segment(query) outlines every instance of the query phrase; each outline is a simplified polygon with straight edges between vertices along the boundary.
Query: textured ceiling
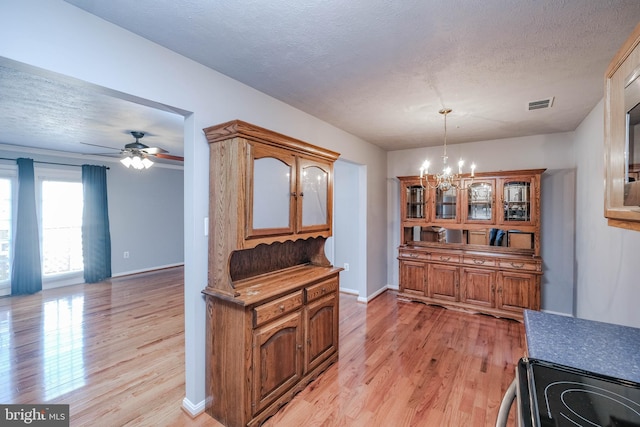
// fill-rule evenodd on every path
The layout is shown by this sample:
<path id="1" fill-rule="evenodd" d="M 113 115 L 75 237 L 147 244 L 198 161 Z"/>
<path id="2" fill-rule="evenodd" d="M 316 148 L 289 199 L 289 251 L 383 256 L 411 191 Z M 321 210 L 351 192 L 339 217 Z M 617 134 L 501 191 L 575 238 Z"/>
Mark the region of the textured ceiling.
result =
<path id="1" fill-rule="evenodd" d="M 183 116 L 158 108 L 153 108 L 123 99 L 122 94 L 112 93 L 100 88 L 58 75 L 21 67 L 10 61 L 0 61 L 0 143 L 84 154 L 111 154 L 118 157 L 119 151 L 125 144 L 134 141 L 130 131 L 142 131 L 147 132 L 141 141 L 148 146 L 158 146 L 180 157 L 183 151 Z M 89 146 L 82 143 L 102 145 L 111 149 Z M 171 161 L 156 160 L 165 163 L 176 163 Z"/>
<path id="2" fill-rule="evenodd" d="M 445 106 L 454 109 L 448 120 L 448 143 L 453 143 L 572 131 L 603 96 L 603 75 L 609 61 L 640 20 L 640 0 L 627 0 L 349 0 L 264 1 L 260 0 L 219 1 L 203 0 L 65 0 L 74 5 L 214 69 L 379 146 L 391 150 L 442 144 L 443 125 L 438 110 Z M 528 112 L 528 102 L 554 96 L 553 108 Z"/>

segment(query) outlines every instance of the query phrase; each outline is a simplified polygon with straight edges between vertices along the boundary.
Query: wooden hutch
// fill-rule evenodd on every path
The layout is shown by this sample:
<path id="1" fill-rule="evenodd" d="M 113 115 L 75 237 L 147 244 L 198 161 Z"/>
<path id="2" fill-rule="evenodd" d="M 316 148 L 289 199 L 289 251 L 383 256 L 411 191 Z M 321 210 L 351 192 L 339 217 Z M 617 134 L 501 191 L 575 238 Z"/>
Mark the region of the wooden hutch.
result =
<path id="1" fill-rule="evenodd" d="M 325 256 L 324 245 L 332 233 L 333 164 L 339 154 L 241 121 L 233 121 L 204 129 L 210 148 L 210 233 L 208 286 L 203 290 L 206 300 L 207 321 L 206 336 L 206 412 L 226 426 L 258 426 L 287 402 L 308 383 L 338 359 L 339 268 L 334 268 Z"/>
<path id="2" fill-rule="evenodd" d="M 400 184 L 401 244 L 399 248 L 399 296 L 408 299 L 468 311 L 521 320 L 525 309 L 539 310 L 542 263 L 540 256 L 540 179 L 544 169 L 474 174 L 474 178 L 463 174 L 459 187 L 445 191 L 430 187 L 426 180 L 417 176 L 399 177 Z M 428 176 L 429 182 L 434 184 L 434 176 Z"/>

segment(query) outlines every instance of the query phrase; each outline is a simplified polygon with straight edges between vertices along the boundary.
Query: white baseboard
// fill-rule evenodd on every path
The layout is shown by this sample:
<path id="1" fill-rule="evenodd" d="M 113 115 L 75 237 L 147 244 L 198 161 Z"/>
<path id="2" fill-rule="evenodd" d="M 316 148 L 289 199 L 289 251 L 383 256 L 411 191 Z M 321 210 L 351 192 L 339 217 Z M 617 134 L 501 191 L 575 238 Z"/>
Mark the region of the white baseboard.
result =
<path id="1" fill-rule="evenodd" d="M 175 267 L 182 266 L 185 264 L 183 263 L 176 263 L 174 264 L 170 264 L 158 266 L 154 266 L 154 267 L 124 272 L 116 273 L 118 274 L 113 274 L 112 277 L 115 278 L 125 276 L 142 273 L 150 272 L 152 271 L 165 269 Z"/>
<path id="2" fill-rule="evenodd" d="M 339 291 L 342 293 L 353 295 L 359 295 L 359 293 L 358 291 L 353 289 L 340 287 Z"/>
<path id="3" fill-rule="evenodd" d="M 358 297 L 357 301 L 360 302 L 367 303 L 374 299 L 375 298 L 389 289 L 395 289 L 389 285 L 385 285 L 387 286 L 384 286 L 380 289 L 367 297 Z"/>
<path id="4" fill-rule="evenodd" d="M 182 408 L 190 417 L 194 418 L 204 412 L 205 408 L 205 400 L 200 401 L 196 404 L 192 403 L 186 396 L 182 402 Z"/>

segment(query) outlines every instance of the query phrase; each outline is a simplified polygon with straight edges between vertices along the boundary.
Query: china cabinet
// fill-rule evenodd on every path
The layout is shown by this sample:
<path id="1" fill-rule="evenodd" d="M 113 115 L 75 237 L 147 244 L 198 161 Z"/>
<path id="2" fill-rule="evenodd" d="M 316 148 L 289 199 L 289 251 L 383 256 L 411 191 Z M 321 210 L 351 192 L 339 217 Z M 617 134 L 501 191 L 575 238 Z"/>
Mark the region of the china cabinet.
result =
<path id="1" fill-rule="evenodd" d="M 440 305 L 451 308 L 522 320 L 524 309 L 539 309 L 542 262 L 540 255 L 540 178 L 545 169 L 478 173 L 473 177 L 463 177 L 460 187 L 438 194 L 439 190 L 427 187 L 419 177 L 399 177 L 400 187 L 401 244 L 399 248 L 399 296 L 413 300 Z M 443 215 L 445 198 L 451 207 L 447 215 Z M 420 217 L 413 214 L 421 211 Z M 418 193 L 420 197 L 410 198 Z"/>
<path id="2" fill-rule="evenodd" d="M 204 292 L 207 312 L 206 343 L 206 412 L 226 426 L 258 426 L 338 359 L 339 268 L 333 267 L 325 256 L 324 247 L 327 238 L 331 236 L 333 163 L 339 154 L 241 121 L 234 121 L 204 129 L 210 145 L 210 202 L 209 279 Z"/>

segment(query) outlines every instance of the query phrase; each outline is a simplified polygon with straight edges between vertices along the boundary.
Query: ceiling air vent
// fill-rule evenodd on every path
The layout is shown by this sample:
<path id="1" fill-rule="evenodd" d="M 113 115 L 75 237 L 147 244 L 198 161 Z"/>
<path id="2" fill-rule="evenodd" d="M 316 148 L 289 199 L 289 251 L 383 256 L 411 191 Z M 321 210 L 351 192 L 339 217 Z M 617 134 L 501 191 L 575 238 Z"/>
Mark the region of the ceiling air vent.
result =
<path id="1" fill-rule="evenodd" d="M 528 110 L 531 111 L 535 110 L 551 108 L 553 104 L 554 98 L 555 97 L 550 97 L 550 98 L 534 101 L 529 102 L 528 105 Z"/>

